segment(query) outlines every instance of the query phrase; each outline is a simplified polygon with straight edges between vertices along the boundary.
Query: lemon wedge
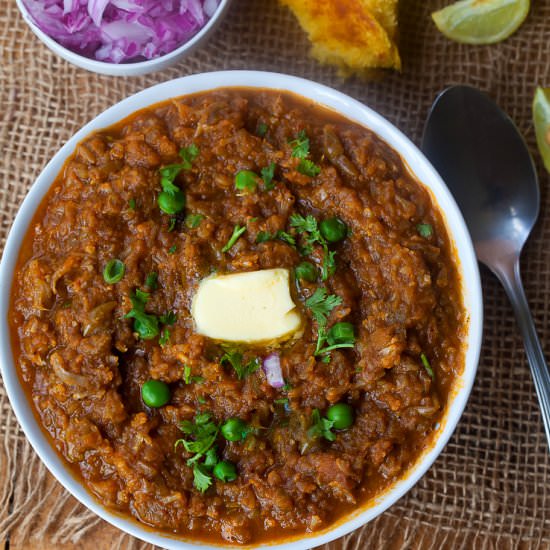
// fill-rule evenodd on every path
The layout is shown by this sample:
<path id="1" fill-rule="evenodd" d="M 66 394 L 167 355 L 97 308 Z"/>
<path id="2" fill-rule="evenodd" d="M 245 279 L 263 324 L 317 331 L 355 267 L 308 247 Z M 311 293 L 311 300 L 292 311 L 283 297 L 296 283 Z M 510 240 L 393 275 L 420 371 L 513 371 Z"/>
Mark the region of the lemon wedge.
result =
<path id="1" fill-rule="evenodd" d="M 517 30 L 528 15 L 530 7 L 530 0 L 462 0 L 431 14 L 438 29 L 447 37 L 458 42 L 473 44 L 491 44 L 505 40 Z"/>
<path id="2" fill-rule="evenodd" d="M 539 150 L 543 159 L 544 165 L 550 174 L 550 88 L 537 87 L 535 94 L 532 109 L 537 142 Z"/>

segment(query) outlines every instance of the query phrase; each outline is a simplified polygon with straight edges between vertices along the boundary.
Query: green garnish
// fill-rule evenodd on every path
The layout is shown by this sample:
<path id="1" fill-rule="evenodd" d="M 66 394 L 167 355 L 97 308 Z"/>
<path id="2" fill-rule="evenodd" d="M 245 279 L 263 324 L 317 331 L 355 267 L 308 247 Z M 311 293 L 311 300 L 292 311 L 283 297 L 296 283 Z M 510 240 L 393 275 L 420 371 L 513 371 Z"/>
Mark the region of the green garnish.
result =
<path id="1" fill-rule="evenodd" d="M 197 399 L 200 404 L 206 404 L 206 399 L 202 396 L 198 396 Z"/>
<path id="2" fill-rule="evenodd" d="M 310 141 L 305 131 L 303 130 L 298 133 L 298 135 L 296 139 L 290 141 L 289 144 L 292 148 L 292 152 L 291 156 L 296 158 L 305 159 L 309 154 Z"/>
<path id="3" fill-rule="evenodd" d="M 177 218 L 175 217 L 171 217 L 170 220 L 167 232 L 172 232 L 174 229 L 176 224 Z"/>
<path id="4" fill-rule="evenodd" d="M 199 154 L 199 150 L 197 146 L 193 144 L 188 147 L 184 147 L 179 151 L 179 155 L 182 159 L 182 163 L 167 165 L 160 169 L 162 191 L 158 197 L 159 208 L 167 214 L 172 215 L 182 211 L 185 206 L 185 196 L 179 187 L 174 184 L 174 180 L 182 170 L 190 170 L 193 162 Z"/>
<path id="5" fill-rule="evenodd" d="M 240 237 L 246 230 L 246 226 L 241 226 L 237 224 L 234 228 L 233 232 L 230 238 L 226 244 L 222 249 L 221 251 L 225 253 L 226 252 L 230 250 Z"/>
<path id="6" fill-rule="evenodd" d="M 272 180 L 273 180 L 276 166 L 275 162 L 271 162 L 268 166 L 261 169 L 261 177 L 264 183 L 266 190 L 272 190 L 275 186 Z"/>
<path id="7" fill-rule="evenodd" d="M 174 244 L 174 245 L 169 248 L 168 253 L 172 255 L 173 254 L 175 253 L 177 249 L 177 245 Z"/>
<path id="8" fill-rule="evenodd" d="M 249 170 L 242 170 L 237 173 L 235 177 L 235 188 L 238 190 L 244 191 L 244 190 L 252 192 L 256 190 L 257 186 L 258 175 L 254 172 Z"/>
<path id="9" fill-rule="evenodd" d="M 129 201 L 129 209 L 134 210 L 135 212 L 136 208 L 136 202 L 134 198 L 131 198 Z"/>
<path id="10" fill-rule="evenodd" d="M 314 409 L 312 413 L 311 422 L 311 426 L 308 430 L 307 435 L 312 439 L 316 439 L 320 437 L 323 437 L 329 441 L 333 442 L 336 438 L 336 436 L 332 431 L 333 425 L 334 427 L 334 422 L 326 418 L 322 418 L 318 409 Z"/>
<path id="11" fill-rule="evenodd" d="M 311 310 L 313 316 L 320 327 L 326 327 L 327 317 L 334 308 L 342 303 L 342 298 L 336 295 L 328 295 L 326 289 L 321 287 L 316 289 L 313 295 L 305 301 L 305 305 Z"/>
<path id="12" fill-rule="evenodd" d="M 257 371 L 260 367 L 261 362 L 259 358 L 252 359 L 245 364 L 243 364 L 243 354 L 236 350 L 226 349 L 224 354 L 220 360 L 220 364 L 229 363 L 235 371 L 238 379 L 241 380 Z"/>
<path id="13" fill-rule="evenodd" d="M 319 327 L 318 334 L 318 338 L 315 355 L 325 355 L 336 349 L 345 348 L 352 348 L 355 344 L 355 334 L 353 325 L 351 323 L 339 322 L 332 326 L 330 330 L 327 333 L 325 327 Z M 326 342 L 329 346 L 324 346 Z"/>
<path id="14" fill-rule="evenodd" d="M 169 342 L 170 338 L 170 333 L 169 329 L 165 328 L 164 328 L 160 334 L 159 343 L 162 346 L 166 345 Z"/>
<path id="15" fill-rule="evenodd" d="M 428 360 L 427 356 L 423 353 L 421 353 L 420 357 L 423 365 L 425 369 L 433 381 L 435 381 L 435 374 Z"/>
<path id="16" fill-rule="evenodd" d="M 433 233 L 433 227 L 429 224 L 425 223 L 421 223 L 416 226 L 416 228 L 420 236 L 424 238 L 428 238 L 432 237 Z"/>
<path id="17" fill-rule="evenodd" d="M 338 403 L 329 407 L 326 414 L 327 419 L 333 423 L 333 428 L 338 430 L 347 429 L 353 425 L 355 416 L 353 408 L 348 403 Z"/>
<path id="18" fill-rule="evenodd" d="M 212 484 L 212 476 L 209 475 L 209 471 L 205 465 L 197 463 L 193 465 L 193 483 L 196 488 L 203 494 Z"/>
<path id="19" fill-rule="evenodd" d="M 205 216 L 201 214 L 188 214 L 185 219 L 185 223 L 188 228 L 193 229 L 198 227 L 204 218 Z"/>
<path id="20" fill-rule="evenodd" d="M 163 381 L 151 379 L 144 383 L 141 389 L 141 395 L 143 400 L 146 405 L 152 408 L 158 408 L 163 406 L 168 403 L 171 397 L 170 387 Z"/>
<path id="21" fill-rule="evenodd" d="M 355 336 L 353 324 L 343 322 L 337 323 L 327 332 L 326 326 L 328 316 L 334 308 L 342 303 L 342 299 L 336 295 L 327 295 L 326 288 L 317 288 L 314 294 L 306 300 L 305 304 L 311 311 L 318 325 L 318 336 L 314 356 L 323 355 L 327 356 L 331 351 L 341 348 L 352 348 L 355 344 Z M 329 362 L 330 358 L 328 361 L 323 358 L 324 362 Z"/>
<path id="22" fill-rule="evenodd" d="M 152 272 L 147 275 L 145 282 L 145 286 L 146 286 L 151 290 L 156 290 L 158 287 L 158 273 L 154 272 Z"/>
<path id="23" fill-rule="evenodd" d="M 124 317 L 134 319 L 133 329 L 138 334 L 140 338 L 145 340 L 152 339 L 159 335 L 160 331 L 160 324 L 169 325 L 173 325 L 176 320 L 176 316 L 173 312 L 169 312 L 158 317 L 152 314 L 145 313 L 145 307 L 149 299 L 150 294 L 137 288 L 134 293 L 130 298 L 133 307 Z M 170 336 L 170 332 L 165 328 L 158 342 L 162 345 L 166 344 Z"/>
<path id="24" fill-rule="evenodd" d="M 264 137 L 266 134 L 268 130 L 268 127 L 266 123 L 260 122 L 259 124 L 258 122 L 257 130 L 256 132 L 259 137 Z"/>
<path id="25" fill-rule="evenodd" d="M 294 237 L 288 233 L 279 229 L 276 233 L 270 233 L 267 231 L 260 231 L 257 235 L 256 239 L 256 243 L 260 243 L 265 242 L 270 240 L 274 240 L 278 239 L 288 244 L 293 247 L 297 245 Z"/>
<path id="26" fill-rule="evenodd" d="M 125 273 L 125 264 L 121 261 L 117 259 L 111 259 L 105 266 L 103 273 L 103 277 L 105 281 L 109 284 L 114 284 L 120 281 L 123 277 Z"/>
<path id="27" fill-rule="evenodd" d="M 316 177 L 321 172 L 321 168 L 312 161 L 308 159 L 302 159 L 297 167 L 297 171 L 302 174 L 311 177 Z"/>
<path id="28" fill-rule="evenodd" d="M 133 326 L 134 330 L 139 336 L 142 339 L 147 340 L 155 338 L 159 333 L 159 322 L 157 316 L 145 313 L 145 305 L 147 304 L 149 297 L 149 293 L 136 289 L 135 293 L 130 298 L 133 308 L 125 316 L 125 318 L 133 318 L 134 322 Z"/>
<path id="29" fill-rule="evenodd" d="M 305 131 L 300 131 L 296 139 L 289 142 L 292 148 L 291 156 L 297 158 L 301 159 L 297 169 L 301 173 L 310 177 L 316 177 L 322 169 L 312 161 L 306 158 L 310 155 L 310 141 Z"/>
<path id="30" fill-rule="evenodd" d="M 319 228 L 317 220 L 313 216 L 309 215 L 305 217 L 299 214 L 292 214 L 290 218 L 291 227 L 295 228 L 297 232 L 303 235 L 304 245 L 302 248 L 302 253 L 308 255 L 313 251 L 313 244 L 319 244 L 323 249 L 324 254 L 321 272 L 321 277 L 323 281 L 327 280 L 329 276 L 333 274 L 336 269 L 335 252 L 328 249 L 328 242 L 322 234 Z"/>
<path id="31" fill-rule="evenodd" d="M 175 313 L 171 311 L 170 311 L 165 314 L 161 315 L 159 319 L 161 323 L 165 324 L 170 326 L 175 324 L 177 317 Z"/>
<path id="32" fill-rule="evenodd" d="M 217 456 L 213 447 L 219 432 L 219 426 L 213 421 L 210 413 L 206 412 L 195 415 L 194 423 L 188 420 L 181 421 L 178 428 L 193 439 L 188 439 L 182 438 L 177 440 L 174 445 L 175 450 L 180 444 L 193 456 L 187 460 L 187 465 L 193 467 L 194 481 L 194 485 L 200 492 L 204 492 L 211 486 L 212 482 L 211 470 L 217 461 Z M 204 458 L 204 462 L 198 462 Z"/>
<path id="33" fill-rule="evenodd" d="M 191 369 L 188 365 L 184 365 L 184 382 L 187 386 L 187 384 L 196 383 L 200 383 L 204 382 L 205 379 L 201 376 L 191 376 Z"/>
<path id="34" fill-rule="evenodd" d="M 226 461 L 220 461 L 214 466 L 213 472 L 216 478 L 223 482 L 229 482 L 233 481 L 237 478 L 237 474 L 236 467 L 232 462 Z"/>
<path id="35" fill-rule="evenodd" d="M 199 148 L 195 144 L 191 144 L 190 146 L 182 148 L 179 152 L 179 156 L 181 157 L 183 161 L 182 166 L 184 170 L 190 170 L 192 167 L 192 163 L 198 156 L 200 152 Z"/>

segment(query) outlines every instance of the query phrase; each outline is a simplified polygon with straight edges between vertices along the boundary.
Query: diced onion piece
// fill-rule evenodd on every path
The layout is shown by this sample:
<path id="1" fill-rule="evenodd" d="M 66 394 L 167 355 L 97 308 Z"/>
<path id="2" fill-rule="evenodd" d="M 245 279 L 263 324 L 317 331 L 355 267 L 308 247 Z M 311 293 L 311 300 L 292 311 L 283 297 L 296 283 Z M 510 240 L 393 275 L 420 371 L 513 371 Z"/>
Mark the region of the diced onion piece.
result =
<path id="1" fill-rule="evenodd" d="M 267 380 L 270 385 L 274 388 L 282 388 L 285 384 L 285 382 L 282 373 L 280 358 L 277 353 L 272 353 L 264 358 L 263 363 L 263 370 L 266 375 Z"/>

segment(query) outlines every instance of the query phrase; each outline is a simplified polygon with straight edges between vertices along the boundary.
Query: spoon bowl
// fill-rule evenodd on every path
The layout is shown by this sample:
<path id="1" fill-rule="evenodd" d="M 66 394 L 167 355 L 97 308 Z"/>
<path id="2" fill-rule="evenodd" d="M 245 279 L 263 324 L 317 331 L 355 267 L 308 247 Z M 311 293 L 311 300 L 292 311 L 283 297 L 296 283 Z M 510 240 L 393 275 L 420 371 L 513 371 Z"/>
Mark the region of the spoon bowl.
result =
<path id="1" fill-rule="evenodd" d="M 543 421 L 550 447 L 550 375 L 528 306 L 521 280 L 519 261 L 522 249 L 537 219 L 540 208 L 540 194 L 536 170 L 524 140 L 512 121 L 488 96 L 474 88 L 466 86 L 454 86 L 441 93 L 433 105 L 425 127 L 422 148 L 452 192 L 463 214 L 471 234 L 478 260 L 487 266 L 501 281 L 512 303 L 520 329 L 524 338 L 528 358 L 541 408 Z"/>

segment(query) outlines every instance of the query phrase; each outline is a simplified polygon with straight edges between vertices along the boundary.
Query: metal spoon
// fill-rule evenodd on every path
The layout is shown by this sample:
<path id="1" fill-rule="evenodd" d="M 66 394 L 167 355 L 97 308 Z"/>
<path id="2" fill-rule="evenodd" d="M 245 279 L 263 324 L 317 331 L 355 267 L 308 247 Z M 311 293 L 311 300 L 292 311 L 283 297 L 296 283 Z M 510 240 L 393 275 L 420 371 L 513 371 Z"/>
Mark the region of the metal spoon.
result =
<path id="1" fill-rule="evenodd" d="M 497 277 L 504 287 L 512 304 L 523 338 L 541 410 L 548 442 L 550 448 L 550 375 L 536 331 L 521 281 L 519 261 L 521 252 L 538 216 L 540 205 L 540 195 L 536 170 L 523 138 L 511 120 L 488 96 L 473 88 L 465 86 L 455 86 L 447 89 L 439 95 L 431 109 L 424 131 L 422 148 L 449 187 L 461 209 L 472 236 L 478 260 L 487 266 Z"/>

